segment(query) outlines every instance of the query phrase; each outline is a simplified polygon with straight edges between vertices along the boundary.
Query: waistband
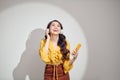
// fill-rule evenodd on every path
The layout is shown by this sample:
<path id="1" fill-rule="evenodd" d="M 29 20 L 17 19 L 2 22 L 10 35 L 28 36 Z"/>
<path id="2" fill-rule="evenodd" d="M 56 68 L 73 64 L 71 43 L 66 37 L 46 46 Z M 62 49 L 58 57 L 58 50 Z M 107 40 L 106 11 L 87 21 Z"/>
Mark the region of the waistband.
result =
<path id="1" fill-rule="evenodd" d="M 55 66 L 63 65 L 63 63 L 59 63 L 61 64 L 46 64 L 48 67 L 48 65 Z"/>

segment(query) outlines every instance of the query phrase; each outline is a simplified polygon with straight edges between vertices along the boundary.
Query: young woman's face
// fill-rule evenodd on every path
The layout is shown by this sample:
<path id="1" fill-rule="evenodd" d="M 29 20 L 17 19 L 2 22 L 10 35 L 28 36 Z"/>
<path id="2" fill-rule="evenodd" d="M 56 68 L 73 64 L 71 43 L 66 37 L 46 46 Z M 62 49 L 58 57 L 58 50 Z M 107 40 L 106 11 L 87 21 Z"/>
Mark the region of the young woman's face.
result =
<path id="1" fill-rule="evenodd" d="M 61 30 L 61 27 L 59 23 L 57 22 L 52 22 L 50 26 L 50 31 L 49 29 L 50 33 L 51 34 L 56 35 L 60 34 Z"/>

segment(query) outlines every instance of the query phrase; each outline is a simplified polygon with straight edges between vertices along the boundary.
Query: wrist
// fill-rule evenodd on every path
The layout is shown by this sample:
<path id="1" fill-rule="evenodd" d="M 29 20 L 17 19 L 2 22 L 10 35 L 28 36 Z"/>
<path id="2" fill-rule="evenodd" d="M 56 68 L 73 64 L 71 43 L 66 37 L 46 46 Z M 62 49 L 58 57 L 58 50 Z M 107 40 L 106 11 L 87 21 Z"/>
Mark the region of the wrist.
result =
<path id="1" fill-rule="evenodd" d="M 48 41 L 51 39 L 49 38 L 45 39 Z"/>
<path id="2" fill-rule="evenodd" d="M 73 57 L 74 62 L 76 59 L 76 57 Z"/>

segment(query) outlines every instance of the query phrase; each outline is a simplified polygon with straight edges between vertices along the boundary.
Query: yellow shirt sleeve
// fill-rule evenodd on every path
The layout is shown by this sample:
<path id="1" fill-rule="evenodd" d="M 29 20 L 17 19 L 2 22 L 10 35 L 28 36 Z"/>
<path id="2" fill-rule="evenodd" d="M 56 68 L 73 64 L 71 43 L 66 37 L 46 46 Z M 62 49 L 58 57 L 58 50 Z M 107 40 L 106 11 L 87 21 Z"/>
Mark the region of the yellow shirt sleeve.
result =
<path id="1" fill-rule="evenodd" d="M 45 43 L 45 42 L 44 38 L 42 41 L 41 39 L 40 45 L 39 54 L 42 60 L 46 63 L 50 63 L 50 59 L 48 53 L 46 53 L 46 51 L 44 47 Z"/>
<path id="2" fill-rule="evenodd" d="M 69 56 L 69 60 L 65 60 L 63 63 L 64 71 L 66 73 L 72 69 L 73 65 L 72 63 L 70 66 L 70 54 L 69 52 L 67 56 Z M 70 49 L 70 44 L 67 40 L 67 46 L 66 46 L 69 51 Z"/>

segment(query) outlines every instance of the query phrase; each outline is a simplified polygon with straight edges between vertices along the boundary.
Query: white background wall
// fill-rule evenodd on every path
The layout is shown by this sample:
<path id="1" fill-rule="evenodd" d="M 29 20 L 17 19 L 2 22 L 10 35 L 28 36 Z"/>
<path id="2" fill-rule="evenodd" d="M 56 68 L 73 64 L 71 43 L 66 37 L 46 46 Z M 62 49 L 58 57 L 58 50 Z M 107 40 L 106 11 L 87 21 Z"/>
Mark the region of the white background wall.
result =
<path id="1" fill-rule="evenodd" d="M 120 27 L 119 28 L 120 24 L 120 1 L 114 0 L 90 0 L 86 1 L 82 0 L 62 0 L 58 1 L 54 0 L 49 0 L 43 1 L 45 0 L 40 0 L 37 2 L 44 2 L 60 7 L 72 15 L 77 21 L 81 26 L 84 32 L 87 39 L 88 45 L 88 58 L 87 67 L 84 75 L 82 78 L 82 80 L 119 80 L 120 78 L 119 73 L 120 75 L 120 68 L 119 70 L 120 64 L 119 59 L 120 53 L 119 55 L 120 49 L 119 45 L 120 45 L 119 40 L 120 42 L 120 35 L 119 37 L 120 31 L 119 33 Z M 1 70 L 2 68 L 6 68 L 6 71 L 7 71 L 11 70 L 7 67 L 11 67 L 11 65 L 17 65 L 17 63 L 13 64 L 5 64 L 6 61 L 18 62 L 20 61 L 14 61 L 14 58 L 16 57 L 20 59 L 21 57 L 22 56 L 26 56 L 29 54 L 18 56 L 16 56 L 11 55 L 13 53 L 3 55 L 7 57 L 5 57 L 4 62 L 2 59 L 0 65 L 0 74 L 4 74 L 5 72 Z M 0 0 L 0 10 L 1 12 L 10 7 L 24 2 L 28 2 L 30 0 Z M 1 42 L 5 40 L 6 40 L 6 44 L 9 46 L 4 46 L 4 44 L 2 44 L 1 52 L 3 51 L 9 52 L 5 49 L 11 49 L 10 52 L 13 52 L 14 52 L 14 45 L 17 46 L 17 44 L 11 45 L 8 44 L 10 43 L 7 43 L 11 41 L 5 39 L 5 36 L 1 36 L 0 40 Z M 13 38 L 13 42 L 14 41 L 19 43 L 19 37 L 20 36 L 22 36 L 22 31 L 19 35 L 19 36 L 13 36 L 11 34 L 12 37 L 16 37 L 18 38 Z M 26 32 L 26 34 L 24 37 L 23 42 L 25 43 L 28 37 L 27 35 L 34 29 L 31 28 L 28 32 Z M 7 77 L 5 78 L 0 80 L 10 80 L 6 78 L 10 76 L 12 75 L 11 74 L 1 75 Z M 21 50 L 19 47 L 16 51 L 16 52 L 20 52 L 23 51 L 23 46 Z M 39 59 L 37 56 L 33 56 L 32 54 L 33 58 L 28 58 L 31 59 L 36 59 L 35 61 Z M 41 67 L 35 67 L 34 65 L 38 65 L 34 62 L 31 63 L 35 63 L 33 65 L 32 67 L 39 69 Z M 2 35 L 4 32 L 3 27 L 2 29 L 0 25 L 1 30 L 0 34 Z M 10 29 L 6 29 L 10 31 L 14 31 L 13 28 L 11 28 L 7 27 Z M 37 37 L 31 36 L 35 38 L 30 39 L 31 41 L 35 41 L 34 39 Z M 36 75 L 37 76 L 39 76 L 40 72 L 38 71 Z M 23 44 L 29 46 L 34 44 Z M 28 62 L 30 61 L 25 59 L 22 60 Z M 33 77 L 33 80 L 35 76 L 34 76 L 30 79 L 32 80 Z M 8 66 L 2 66 L 2 64 L 6 65 Z M 31 51 L 27 52 L 24 53 L 30 53 Z M 39 33 L 33 33 L 35 35 Z M 0 60 L 4 56 L 0 56 L 1 57 Z M 29 70 L 33 72 L 35 71 L 33 70 Z M 19 29 L 23 29 L 25 28 L 21 28 Z M 3 53 L 0 53 L 0 54 L 4 54 Z M 30 74 L 33 75 L 34 73 Z M 21 74 L 20 74 L 21 76 L 23 75 Z M 33 0 L 36 1 L 38 0 Z M 41 31 L 43 30 L 38 30 Z M 31 69 L 33 68 L 28 68 Z"/>
<path id="2" fill-rule="evenodd" d="M 0 43 L 1 45 L 1 52 L 0 50 L 1 59 L 0 64 L 1 62 L 1 75 L 0 79 L 19 80 L 43 80 L 44 74 L 43 75 L 45 66 L 44 64 L 41 60 L 38 53 L 39 53 L 40 40 L 44 38 L 44 30 L 46 29 L 47 25 L 50 21 L 55 19 L 59 20 L 62 24 L 64 28 L 62 31 L 62 33 L 66 35 L 67 40 L 70 42 L 71 50 L 72 51 L 75 46 L 79 43 L 83 46 L 81 47 L 77 61 L 73 64 L 75 65 L 70 72 L 70 79 L 73 80 L 75 79 L 78 80 L 82 78 L 85 71 L 87 60 L 87 42 L 84 36 L 84 34 L 80 26 L 75 19 L 63 10 L 62 9 L 52 5 L 38 2 L 25 2 L 27 3 L 23 3 L 10 7 L 9 8 L 2 11 L 1 12 L 0 17 L 1 35 L 0 33 L 1 39 L 2 39 Z M 76 70 L 78 71 L 80 72 L 76 72 Z"/>

